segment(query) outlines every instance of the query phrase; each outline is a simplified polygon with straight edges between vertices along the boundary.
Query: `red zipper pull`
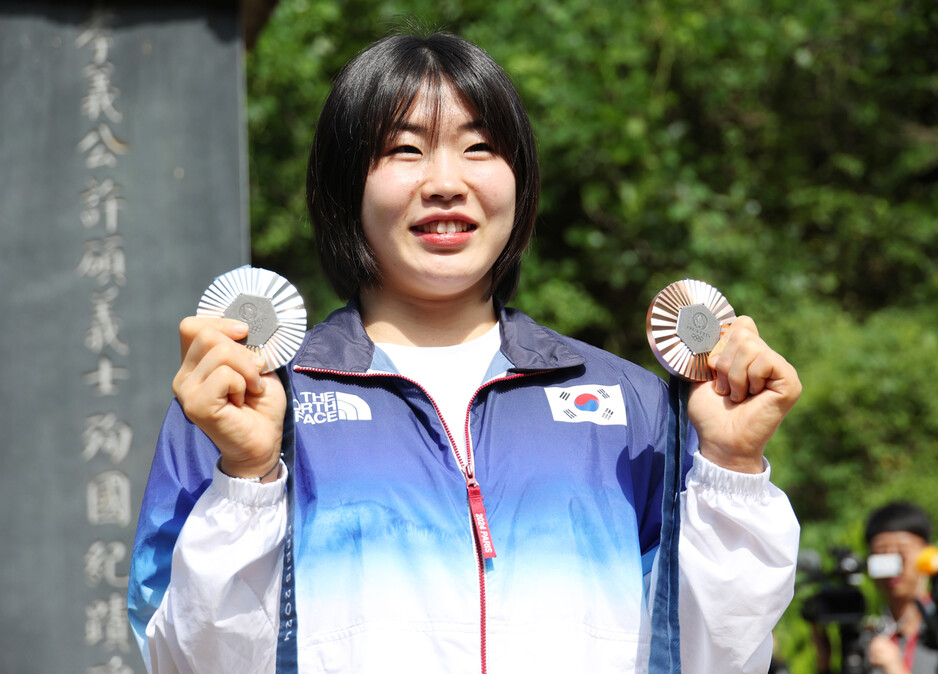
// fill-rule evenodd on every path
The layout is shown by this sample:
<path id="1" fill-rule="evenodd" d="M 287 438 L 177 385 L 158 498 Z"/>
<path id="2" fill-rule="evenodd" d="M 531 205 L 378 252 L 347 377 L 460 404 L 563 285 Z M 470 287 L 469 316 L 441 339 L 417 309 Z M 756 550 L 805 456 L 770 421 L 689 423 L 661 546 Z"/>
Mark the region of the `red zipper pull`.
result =
<path id="1" fill-rule="evenodd" d="M 468 495 L 474 530 L 476 535 L 478 545 L 484 559 L 490 559 L 496 557 L 494 546 L 492 542 L 484 505 L 480 487 L 477 482 L 472 481 L 468 486 Z"/>

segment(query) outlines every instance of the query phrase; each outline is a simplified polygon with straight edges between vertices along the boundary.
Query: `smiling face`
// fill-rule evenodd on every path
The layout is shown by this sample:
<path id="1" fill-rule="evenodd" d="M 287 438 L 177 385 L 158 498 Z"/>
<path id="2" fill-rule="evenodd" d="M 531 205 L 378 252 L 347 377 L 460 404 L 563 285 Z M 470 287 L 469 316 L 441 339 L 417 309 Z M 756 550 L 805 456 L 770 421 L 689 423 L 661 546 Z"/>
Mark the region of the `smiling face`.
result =
<path id="1" fill-rule="evenodd" d="M 507 161 L 493 150 L 488 135 L 473 111 L 448 88 L 444 86 L 433 97 L 424 90 L 418 95 L 401 125 L 390 133 L 375 164 L 366 177 L 360 216 L 365 237 L 379 267 L 380 285 L 367 291 L 379 299 L 428 300 L 484 299 L 489 288 L 491 268 L 510 238 L 515 212 L 515 177 Z"/>

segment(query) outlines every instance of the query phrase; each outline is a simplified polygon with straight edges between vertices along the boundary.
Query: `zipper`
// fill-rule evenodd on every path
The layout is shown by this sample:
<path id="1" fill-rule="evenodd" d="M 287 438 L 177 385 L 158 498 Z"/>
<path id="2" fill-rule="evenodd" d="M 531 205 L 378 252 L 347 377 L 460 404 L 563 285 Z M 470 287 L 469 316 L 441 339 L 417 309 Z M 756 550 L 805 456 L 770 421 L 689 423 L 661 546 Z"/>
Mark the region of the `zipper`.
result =
<path id="1" fill-rule="evenodd" d="M 443 427 L 460 471 L 466 481 L 474 552 L 477 563 L 480 599 L 480 632 L 481 674 L 487 674 L 486 627 L 486 601 L 485 560 L 496 557 L 494 546 L 491 538 L 487 517 L 480 486 L 475 476 L 470 429 L 470 418 L 472 405 L 481 391 L 494 384 L 543 373 L 551 370 L 544 370 L 512 374 L 496 378 L 483 383 L 471 396 L 467 409 L 464 430 L 466 442 L 466 457 L 464 461 L 455 442 L 454 438 L 435 401 L 419 383 L 412 379 L 396 373 L 355 373 L 319 368 L 294 366 L 296 372 L 329 374 L 335 376 L 368 378 L 385 377 L 401 379 L 414 385 L 423 392 L 433 407 Z"/>
<path id="2" fill-rule="evenodd" d="M 534 373 L 519 373 L 490 380 L 482 384 L 472 395 L 466 410 L 464 431 L 466 440 L 467 462 L 465 470 L 474 537 L 473 542 L 477 561 L 480 599 L 480 636 L 481 674 L 487 674 L 487 629 L 486 625 L 487 615 L 486 602 L 485 559 L 496 557 L 489 530 L 480 487 L 474 475 L 474 462 L 470 429 L 471 406 L 482 390 L 494 384 L 520 378 Z M 450 435 L 450 443 L 459 462 L 459 456 L 455 443 Z M 437 408 L 438 414 L 449 436 L 449 431 Z M 480 534 L 480 525 L 484 527 L 484 539 Z M 435 408 L 437 404 L 428 396 Z"/>

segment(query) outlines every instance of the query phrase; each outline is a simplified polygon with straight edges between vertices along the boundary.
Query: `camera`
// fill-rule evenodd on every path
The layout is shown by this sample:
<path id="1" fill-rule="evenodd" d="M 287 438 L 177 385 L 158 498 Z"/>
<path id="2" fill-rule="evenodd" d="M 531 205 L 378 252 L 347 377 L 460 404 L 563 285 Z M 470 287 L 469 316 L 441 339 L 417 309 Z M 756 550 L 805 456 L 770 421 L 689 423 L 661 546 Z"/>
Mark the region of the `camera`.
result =
<path id="1" fill-rule="evenodd" d="M 867 609 L 866 599 L 860 588 L 866 568 L 864 559 L 848 549 L 837 547 L 829 551 L 834 563 L 833 568 L 825 571 L 820 554 L 813 550 L 805 550 L 799 555 L 798 570 L 805 575 L 802 582 L 818 588 L 804 600 L 800 615 L 810 623 L 824 628 L 833 624 L 840 633 L 842 674 L 866 674 L 871 671 L 866 655 L 868 642 L 874 632 L 864 628 Z"/>
<path id="2" fill-rule="evenodd" d="M 812 623 L 820 625 L 860 625 L 866 613 L 866 600 L 859 588 L 866 566 L 862 558 L 845 548 L 833 548 L 830 553 L 835 562 L 834 569 L 825 572 L 822 567 L 820 556 L 814 550 L 806 550 L 799 556 L 798 569 L 806 574 L 806 581 L 819 586 L 818 590 L 804 601 L 801 612 L 802 617 Z"/>

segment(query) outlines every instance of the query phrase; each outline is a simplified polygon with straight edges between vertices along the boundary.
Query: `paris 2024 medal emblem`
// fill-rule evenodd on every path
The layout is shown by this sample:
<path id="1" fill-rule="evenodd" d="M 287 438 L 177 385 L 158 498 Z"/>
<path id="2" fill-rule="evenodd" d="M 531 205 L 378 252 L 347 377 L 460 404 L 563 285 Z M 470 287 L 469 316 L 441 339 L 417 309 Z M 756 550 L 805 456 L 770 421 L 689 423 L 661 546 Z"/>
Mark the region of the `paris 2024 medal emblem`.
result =
<path id="1" fill-rule="evenodd" d="M 235 319 L 247 323 L 249 327 L 248 336 L 241 342 L 266 361 L 262 373 L 272 372 L 290 361 L 301 345 L 306 329 L 307 315 L 303 301 L 296 288 L 280 275 L 265 269 L 243 266 L 217 277 L 204 293 L 199 302 L 197 316 L 219 317 Z"/>
<path id="2" fill-rule="evenodd" d="M 656 295 L 649 308 L 646 319 L 646 332 L 650 347 L 660 364 L 670 373 L 689 381 L 699 382 L 712 380 L 715 374 L 708 364 L 708 357 L 719 342 L 725 330 L 736 317 L 734 310 L 722 294 L 714 287 L 702 281 L 686 279 L 671 284 Z"/>

